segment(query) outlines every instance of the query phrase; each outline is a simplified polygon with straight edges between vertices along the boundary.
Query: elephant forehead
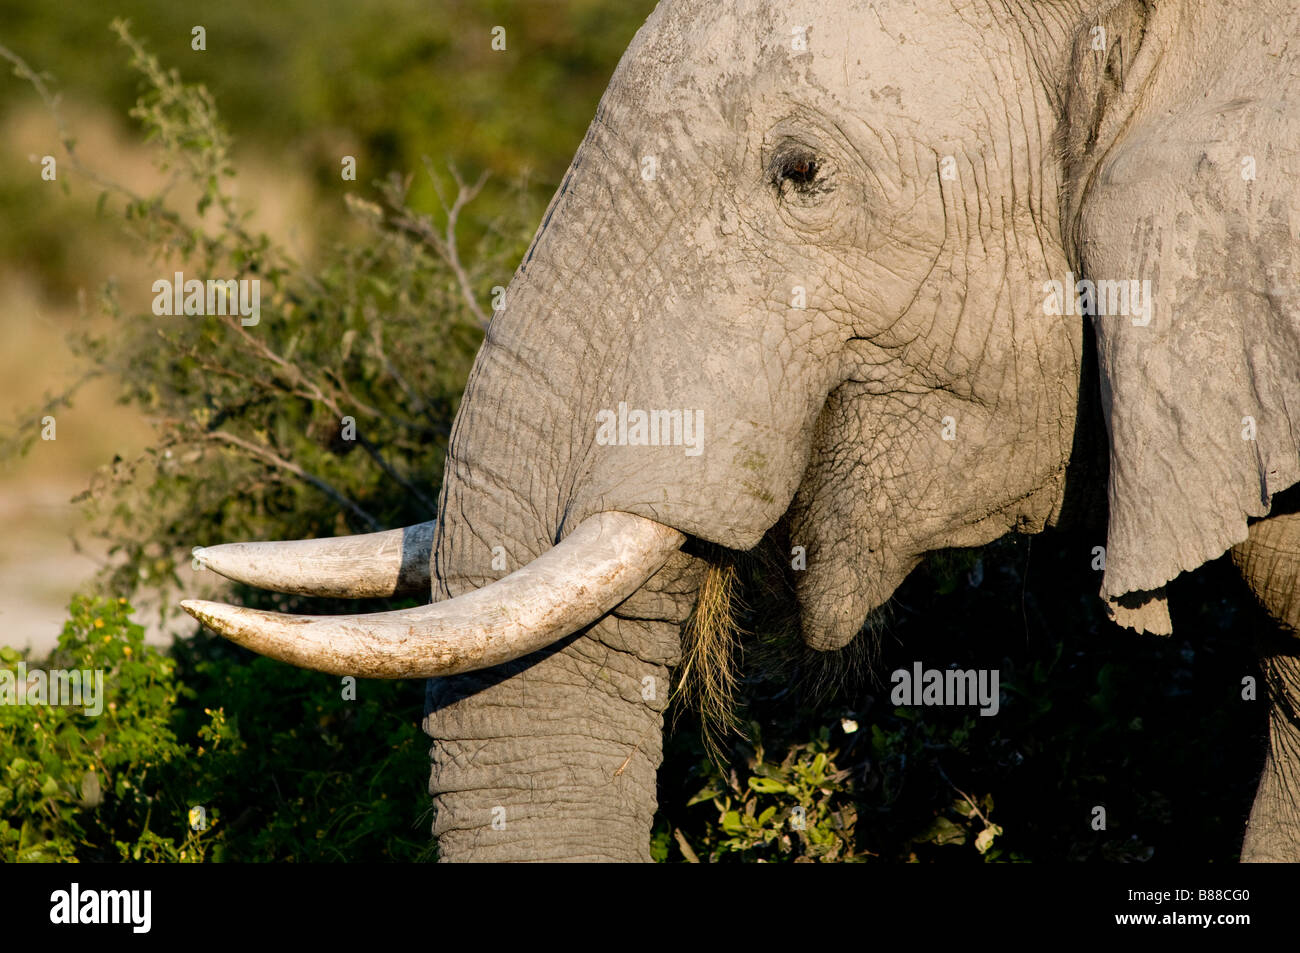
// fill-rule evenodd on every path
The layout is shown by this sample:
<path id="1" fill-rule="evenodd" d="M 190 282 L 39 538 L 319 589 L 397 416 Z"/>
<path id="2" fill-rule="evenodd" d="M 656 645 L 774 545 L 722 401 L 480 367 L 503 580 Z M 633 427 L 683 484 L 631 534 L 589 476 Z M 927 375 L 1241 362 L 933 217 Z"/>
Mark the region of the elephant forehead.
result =
<path id="1" fill-rule="evenodd" d="M 621 86 L 642 109 L 670 107 L 675 111 L 700 103 L 728 103 L 737 98 L 736 80 L 757 91 L 768 85 L 806 98 L 820 92 L 834 101 L 903 114 L 939 126 L 974 106 L 967 92 L 972 80 L 998 74 L 1012 58 L 1009 38 L 984 9 L 967 9 L 958 17 L 947 3 L 851 2 L 847 0 L 746 0 L 722 5 L 714 0 L 664 0 L 637 35 L 615 77 L 614 86 Z M 683 99 L 687 89 L 700 98 Z"/>

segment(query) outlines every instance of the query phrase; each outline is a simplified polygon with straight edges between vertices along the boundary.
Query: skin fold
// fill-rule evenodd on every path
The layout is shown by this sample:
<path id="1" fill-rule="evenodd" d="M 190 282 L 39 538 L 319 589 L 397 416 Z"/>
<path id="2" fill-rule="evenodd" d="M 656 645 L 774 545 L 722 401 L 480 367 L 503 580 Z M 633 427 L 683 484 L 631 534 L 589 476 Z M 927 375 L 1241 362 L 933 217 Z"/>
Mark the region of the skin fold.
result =
<path id="1" fill-rule="evenodd" d="M 663 0 L 631 44 L 508 292 L 473 367 L 452 438 L 431 562 L 435 601 L 477 590 L 538 557 L 597 512 L 632 512 L 729 549 L 750 550 L 782 518 L 807 560 L 795 583 L 804 638 L 816 649 L 842 648 L 929 550 L 986 544 L 1009 531 L 1037 532 L 1066 518 L 1106 528 L 1105 596 L 1121 622 L 1159 632 L 1167 622 L 1160 587 L 1231 548 L 1264 605 L 1295 630 L 1291 593 L 1300 530 L 1269 515 L 1269 499 L 1300 478 L 1287 407 L 1300 407 L 1296 290 L 1286 283 L 1297 242 L 1296 57 L 1297 14 L 1282 3 L 854 2 L 847 0 Z M 627 601 L 587 630 L 506 666 L 430 681 L 426 721 L 442 860 L 647 860 L 669 679 L 705 566 L 689 544 Z M 1293 729 L 1275 720 L 1274 740 L 1243 856 L 1299 860 Z M 1151 318 L 1045 314 L 1045 286 L 1068 276 L 1151 282 Z M 698 449 L 604 440 L 598 421 L 621 408 L 699 413 Z M 1277 666 L 1296 701 L 1295 659 Z"/>
<path id="2" fill-rule="evenodd" d="M 1294 490 L 1275 503 L 1275 516 L 1252 524 L 1247 541 L 1232 548 L 1232 560 L 1261 603 L 1280 624 L 1280 633 L 1266 633 L 1260 646 L 1267 690 L 1271 696 L 1268 752 L 1257 795 L 1250 817 L 1243 846 L 1243 857 L 1261 861 L 1295 862 L 1294 845 L 1300 841 L 1300 637 L 1300 595 L 1296 583 L 1300 576 L 1300 504 Z"/>

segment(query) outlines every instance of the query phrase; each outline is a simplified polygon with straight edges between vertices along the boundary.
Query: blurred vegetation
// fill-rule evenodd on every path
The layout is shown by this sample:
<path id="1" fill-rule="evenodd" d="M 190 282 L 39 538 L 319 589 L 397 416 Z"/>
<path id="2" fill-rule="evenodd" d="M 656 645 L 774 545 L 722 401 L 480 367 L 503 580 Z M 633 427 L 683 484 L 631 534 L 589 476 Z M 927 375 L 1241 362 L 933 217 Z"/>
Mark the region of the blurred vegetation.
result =
<path id="1" fill-rule="evenodd" d="M 69 97 L 103 106 L 126 129 L 140 89 L 139 77 L 126 69 L 107 29 L 113 15 L 132 21 L 134 34 L 192 82 L 209 88 L 224 120 L 240 133 L 231 146 L 236 156 L 256 149 L 308 172 L 323 198 L 339 194 L 341 156 L 359 157 L 357 185 L 421 168 L 427 155 L 442 169 L 449 156 L 473 179 L 482 170 L 493 170 L 465 237 L 472 244 L 486 223 L 515 210 L 517 182 L 533 182 L 532 199 L 545 202 L 562 176 L 623 50 L 655 4 L 650 0 L 379 0 L 361 4 L 330 0 L 290 0 L 273 4 L 244 1 L 177 4 L 160 0 L 116 0 L 112 5 L 72 4 L 55 10 L 39 0 L 2 0 L 0 41 L 32 64 L 53 73 Z M 0 177 L 0 204 L 23 217 L 24 227 L 0 231 L 0 255 L 7 261 L 24 261 L 68 290 L 75 287 L 64 220 L 48 215 L 43 192 L 20 177 Z M 323 231 L 343 227 L 337 201 L 324 200 L 314 227 Z M 419 177 L 412 182 L 412 201 L 425 207 L 436 203 L 430 182 Z M 207 51 L 191 50 L 191 30 L 198 24 L 205 28 Z M 506 52 L 491 50 L 491 29 L 506 27 Z M 9 83 L 0 112 L 22 102 Z"/>
<path id="2" fill-rule="evenodd" d="M 360 682 L 353 700 L 337 679 L 276 664 L 184 626 L 168 653 L 144 646 L 126 600 L 195 588 L 188 549 L 231 539 L 330 535 L 427 520 L 438 492 L 445 442 L 491 294 L 512 272 L 622 50 L 652 4 L 588 0 L 547 3 L 226 4 L 200 16 L 159 3 L 120 3 L 139 23 L 112 41 L 94 8 L 60 12 L 8 0 L 2 45 L 139 125 L 158 159 L 158 188 L 138 194 L 106 182 L 99 214 L 165 273 L 260 278 L 262 317 L 253 334 L 236 319 L 153 316 L 146 297 L 106 283 L 93 303 L 110 328 L 75 335 L 88 371 L 118 381 L 120 399 L 151 417 L 157 438 L 142 459 L 109 461 L 84 495 L 89 523 L 113 545 L 115 562 L 72 612 L 50 666 L 105 668 L 113 716 L 91 720 L 76 709 L 0 707 L 0 857 L 10 860 L 351 860 L 428 858 L 427 744 L 418 727 L 422 685 Z M 1256 674 L 1250 639 L 1268 624 L 1221 564 L 1174 588 L 1176 638 L 1137 638 L 1102 619 L 1089 538 L 1048 536 L 933 557 L 892 600 L 889 620 L 845 657 L 814 656 L 793 642 L 762 598 L 752 598 L 738 695 L 747 738 L 726 738 L 723 759 L 708 757 L 696 714 L 684 708 L 668 740 L 653 845 L 657 860 L 842 861 L 1233 860 L 1262 757 L 1263 704 L 1240 701 L 1241 677 Z M 245 142 L 312 168 L 328 240 L 310 260 L 295 260 L 278 237 L 252 230 L 236 181 Z M 892 706 L 886 673 L 917 660 L 929 667 L 998 668 L 1004 696 L 996 719 L 970 710 Z M 29 183 L 4 182 L 0 200 L 14 199 L 23 224 L 0 239 L 7 260 L 29 254 L 58 294 L 75 292 L 76 268 L 55 252 L 80 205 L 61 220 Z M 312 611 L 312 601 L 237 588 L 235 601 L 285 611 Z M 67 132 L 64 165 L 83 186 L 94 169 Z M 54 396 L 7 439 L 10 449 L 29 447 Z M 6 102 L 37 98 L 31 76 L 8 81 Z M 492 54 L 487 33 L 496 22 L 506 25 L 510 54 Z M 194 21 L 207 26 L 209 54 L 188 49 Z M 339 180 L 342 154 L 359 156 L 358 182 Z M 190 183 L 194 207 L 178 205 L 173 179 Z M 1107 808 L 1107 830 L 1090 827 L 1096 805 Z M 206 828 L 190 826 L 192 807 L 204 806 Z M 15 670 L 20 656 L 5 649 L 0 667 Z M 357 440 L 344 439 L 344 416 L 354 418 Z M 751 596 L 763 583 L 752 573 L 741 582 Z"/>

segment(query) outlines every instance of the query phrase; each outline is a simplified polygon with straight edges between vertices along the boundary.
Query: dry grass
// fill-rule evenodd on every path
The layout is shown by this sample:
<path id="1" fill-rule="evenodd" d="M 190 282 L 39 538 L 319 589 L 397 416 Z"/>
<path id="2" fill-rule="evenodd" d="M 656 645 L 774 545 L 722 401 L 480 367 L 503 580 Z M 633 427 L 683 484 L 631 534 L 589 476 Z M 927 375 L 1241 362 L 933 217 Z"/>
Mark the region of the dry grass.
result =
<path id="1" fill-rule="evenodd" d="M 685 703 L 700 713 L 704 744 L 710 756 L 721 763 L 726 761 L 721 744 L 729 734 L 743 735 L 735 709 L 735 699 L 740 661 L 740 644 L 742 632 L 735 617 L 740 610 L 738 573 L 734 560 L 723 554 L 715 561 L 711 561 L 703 579 L 697 604 L 685 628 L 683 639 L 684 658 L 679 673 L 677 692 Z"/>
<path id="2" fill-rule="evenodd" d="M 826 705 L 838 696 L 854 693 L 869 682 L 881 686 L 877 665 L 882 635 L 888 626 L 889 605 L 872 612 L 858 636 L 838 652 L 808 649 L 800 633 L 799 612 L 792 580 L 781 555 L 785 550 L 779 532 L 755 549 L 744 553 L 712 546 L 700 556 L 708 563 L 695 609 L 683 632 L 683 654 L 674 699 L 681 702 L 677 715 L 686 707 L 698 713 L 707 754 L 720 765 L 728 762 L 723 747 L 729 736 L 745 737 L 736 697 L 742 681 L 766 682 L 805 700 Z"/>

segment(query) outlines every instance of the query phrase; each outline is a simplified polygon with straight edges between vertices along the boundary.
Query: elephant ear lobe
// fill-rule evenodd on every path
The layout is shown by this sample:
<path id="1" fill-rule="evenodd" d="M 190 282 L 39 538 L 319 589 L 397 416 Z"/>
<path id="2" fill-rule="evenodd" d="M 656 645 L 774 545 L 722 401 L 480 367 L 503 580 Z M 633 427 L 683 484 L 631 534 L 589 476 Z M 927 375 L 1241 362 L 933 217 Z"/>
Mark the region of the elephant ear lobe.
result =
<path id="1" fill-rule="evenodd" d="M 1163 584 L 1247 539 L 1247 519 L 1268 514 L 1273 496 L 1300 479 L 1300 322 L 1296 266 L 1300 224 L 1300 88 L 1300 47 L 1287 51 L 1288 27 L 1215 23 L 1190 3 L 1133 3 L 1112 7 L 1105 51 L 1095 51 L 1083 36 L 1075 46 L 1074 87 L 1065 95 L 1062 146 L 1066 183 L 1063 226 L 1083 295 L 1078 313 L 1092 313 L 1097 334 L 1102 404 L 1110 436 L 1109 521 L 1103 593 L 1121 621 L 1159 617 Z"/>

